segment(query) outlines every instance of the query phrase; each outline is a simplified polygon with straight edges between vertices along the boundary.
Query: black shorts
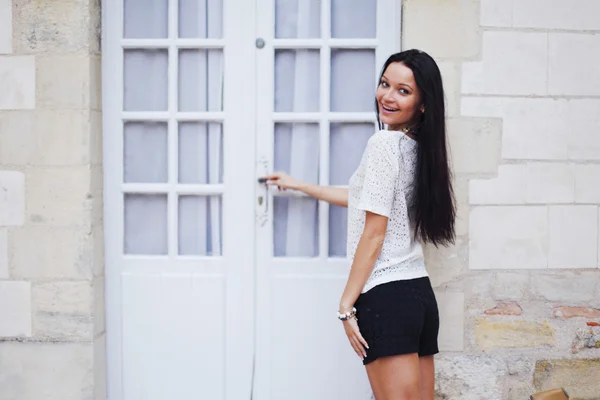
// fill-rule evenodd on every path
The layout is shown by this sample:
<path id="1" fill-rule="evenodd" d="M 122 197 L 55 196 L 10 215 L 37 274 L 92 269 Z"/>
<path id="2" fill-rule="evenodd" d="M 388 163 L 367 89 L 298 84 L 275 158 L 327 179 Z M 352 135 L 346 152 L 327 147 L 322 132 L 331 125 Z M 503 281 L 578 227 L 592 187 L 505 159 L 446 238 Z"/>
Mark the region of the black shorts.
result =
<path id="1" fill-rule="evenodd" d="M 365 365 L 381 357 L 405 354 L 416 353 L 420 356 L 433 355 L 439 353 L 438 346 L 439 316 L 437 302 L 429 278 L 424 277 L 415 279 L 394 281 L 376 286 L 365 293 L 360 295 L 356 303 L 358 323 L 362 335 L 369 346 L 367 350 L 367 357 L 362 361 Z"/>

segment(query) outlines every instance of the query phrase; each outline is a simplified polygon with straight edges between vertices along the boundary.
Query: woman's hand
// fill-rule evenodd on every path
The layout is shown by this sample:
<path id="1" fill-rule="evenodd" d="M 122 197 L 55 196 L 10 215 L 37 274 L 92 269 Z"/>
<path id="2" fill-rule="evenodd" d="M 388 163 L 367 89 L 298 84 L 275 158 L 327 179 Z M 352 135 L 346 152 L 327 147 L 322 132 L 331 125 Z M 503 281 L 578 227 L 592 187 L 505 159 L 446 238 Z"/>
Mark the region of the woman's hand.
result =
<path id="1" fill-rule="evenodd" d="M 276 172 L 261 178 L 266 179 L 266 185 L 277 186 L 279 190 L 285 190 L 287 189 L 298 190 L 300 183 L 299 181 L 293 178 L 284 172 Z"/>
<path id="2" fill-rule="evenodd" d="M 349 318 L 343 322 L 344 328 L 349 340 L 352 347 L 359 357 L 363 360 L 366 356 L 366 349 L 369 348 L 367 343 L 361 334 L 358 325 L 357 318 Z"/>

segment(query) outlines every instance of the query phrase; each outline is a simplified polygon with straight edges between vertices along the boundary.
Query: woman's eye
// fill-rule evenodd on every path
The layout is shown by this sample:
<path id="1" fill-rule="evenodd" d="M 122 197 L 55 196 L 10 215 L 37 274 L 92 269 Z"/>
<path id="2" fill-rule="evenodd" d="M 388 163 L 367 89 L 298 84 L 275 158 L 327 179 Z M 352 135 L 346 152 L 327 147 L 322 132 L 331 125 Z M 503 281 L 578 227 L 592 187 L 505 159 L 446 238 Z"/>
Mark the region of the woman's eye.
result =
<path id="1" fill-rule="evenodd" d="M 389 86 L 387 84 L 387 82 L 381 82 L 381 86 L 385 87 Z"/>
<path id="2" fill-rule="evenodd" d="M 399 89 L 399 92 L 402 94 L 409 94 L 409 92 L 405 89 Z"/>

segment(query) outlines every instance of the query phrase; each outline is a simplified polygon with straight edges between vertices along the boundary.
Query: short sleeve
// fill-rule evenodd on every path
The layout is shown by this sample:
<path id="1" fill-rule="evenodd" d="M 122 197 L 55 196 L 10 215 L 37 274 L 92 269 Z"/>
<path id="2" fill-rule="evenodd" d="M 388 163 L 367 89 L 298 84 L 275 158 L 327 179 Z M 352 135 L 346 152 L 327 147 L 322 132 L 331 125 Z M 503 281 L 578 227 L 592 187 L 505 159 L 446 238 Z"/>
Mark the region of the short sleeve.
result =
<path id="1" fill-rule="evenodd" d="M 391 140 L 391 136 L 385 138 L 380 135 L 390 135 L 379 132 L 369 142 L 366 149 L 365 158 L 364 180 L 357 207 L 358 209 L 389 217 L 392 210 L 397 183 L 398 173 L 398 162 L 395 150 L 398 146 L 397 141 Z"/>

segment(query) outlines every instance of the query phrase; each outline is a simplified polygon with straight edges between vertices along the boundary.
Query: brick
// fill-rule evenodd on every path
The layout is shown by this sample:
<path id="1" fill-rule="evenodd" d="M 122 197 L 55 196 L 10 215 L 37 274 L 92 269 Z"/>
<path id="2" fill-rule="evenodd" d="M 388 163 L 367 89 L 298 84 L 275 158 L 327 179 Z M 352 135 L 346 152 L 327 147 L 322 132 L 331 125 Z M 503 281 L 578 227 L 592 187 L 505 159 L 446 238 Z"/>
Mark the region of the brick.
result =
<path id="1" fill-rule="evenodd" d="M 408 0 L 403 3 L 403 48 L 419 48 L 426 49 L 428 53 L 437 58 L 474 58 L 479 52 L 480 45 L 479 24 L 479 0 L 448 0 L 441 2 L 437 0 Z M 423 31 L 431 34 L 424 35 Z M 438 40 L 441 36 L 445 40 Z M 446 16 L 453 15 L 452 19 Z"/>
<path id="2" fill-rule="evenodd" d="M 539 203 L 543 204 L 554 203 L 570 203 L 574 202 L 574 175 L 573 166 L 565 164 L 537 163 L 527 163 L 527 190 L 526 197 L 527 203 Z"/>
<path id="3" fill-rule="evenodd" d="M 500 206 L 490 206 L 488 207 L 476 207 L 471 211 L 470 222 L 469 265 L 470 269 L 538 269 L 547 267 L 548 217 L 547 207 L 527 206 L 504 207 Z"/>
<path id="4" fill-rule="evenodd" d="M 501 272 L 503 273 L 498 273 L 493 281 L 492 294 L 495 299 L 500 300 L 518 300 L 522 299 L 529 285 L 529 276 L 525 273 Z"/>
<path id="5" fill-rule="evenodd" d="M 0 337 L 28 337 L 32 335 L 32 328 L 31 317 L 32 313 L 31 306 L 31 285 L 29 282 L 15 281 L 0 281 Z"/>
<path id="6" fill-rule="evenodd" d="M 514 2 L 514 27 L 521 28 L 555 29 L 574 30 L 600 30 L 600 21 L 597 17 L 600 13 L 600 4 L 594 0 L 582 0 L 572 1 L 556 0 L 518 0 Z"/>
<path id="7" fill-rule="evenodd" d="M 37 68 L 37 104 L 39 108 L 48 109 L 86 109 L 90 107 L 91 103 L 91 91 L 90 87 L 91 75 L 90 56 L 86 55 L 70 55 L 66 56 L 39 56 Z"/>
<path id="8" fill-rule="evenodd" d="M 7 233 L 6 229 L 0 229 L 0 279 L 9 279 L 8 251 L 8 244 Z"/>
<path id="9" fill-rule="evenodd" d="M 549 268 L 593 268 L 597 267 L 598 241 L 598 210 L 597 206 L 550 206 L 549 211 L 549 225 L 550 229 L 549 242 Z"/>
<path id="10" fill-rule="evenodd" d="M 547 91 L 547 33 L 515 32 L 505 32 L 485 31 L 483 35 L 482 49 L 483 56 L 481 61 L 464 63 L 462 74 L 462 94 L 524 95 L 545 95 Z M 456 20 L 449 18 L 454 25 Z M 516 64 L 514 60 L 520 60 Z"/>
<path id="11" fill-rule="evenodd" d="M 569 158 L 576 160 L 600 160 L 600 136 L 596 133 L 600 131 L 600 113 L 597 112 L 600 108 L 600 100 L 596 99 L 581 99 L 579 100 L 570 100 L 568 103 L 568 119 L 569 127 L 568 131 L 569 135 L 568 150 Z"/>
<path id="12" fill-rule="evenodd" d="M 498 357 L 494 357 L 486 355 L 441 355 L 436 355 L 435 363 L 436 381 L 436 399 L 443 400 L 465 400 L 502 399 L 506 384 L 503 378 L 507 372 L 506 362 Z"/>
<path id="13" fill-rule="evenodd" d="M 464 334 L 464 293 L 436 292 L 436 297 L 438 304 L 440 319 L 440 326 L 439 343 L 440 351 L 462 351 L 464 346 L 463 340 Z"/>
<path id="14" fill-rule="evenodd" d="M 36 82 L 35 71 L 35 58 L 31 56 L 0 56 L 0 85 L 2 88 L 2 96 L 0 96 L 0 110 L 34 109 L 35 105 L 36 95 L 35 86 Z"/>
<path id="15" fill-rule="evenodd" d="M 574 165 L 575 183 L 575 202 L 580 203 L 600 203 L 600 165 Z"/>
<path id="16" fill-rule="evenodd" d="M 600 35 L 594 34 L 549 33 L 548 79 L 548 87 L 550 95 L 574 95 L 578 96 L 593 95 L 600 95 L 600 77 L 597 73 L 597 65 L 600 61 Z M 598 20 L 596 15 L 594 19 Z M 573 62 L 576 58 L 577 62 Z"/>
<path id="17" fill-rule="evenodd" d="M 563 272 L 559 274 L 538 274 L 531 281 L 534 294 L 541 297 L 546 300 L 556 302 L 562 302 L 581 303 L 587 305 L 587 303 L 593 300 L 595 293 L 595 287 L 598 280 L 598 274 L 594 272 L 581 271 L 583 272 Z"/>
<path id="18" fill-rule="evenodd" d="M 475 326 L 475 337 L 477 345 L 481 348 L 485 350 L 504 348 L 532 348 L 546 346 L 555 346 L 555 330 L 546 322 L 513 321 L 507 322 L 495 322 L 485 318 L 477 318 Z"/>
<path id="19" fill-rule="evenodd" d="M 25 191 L 24 187 L 25 183 L 24 174 L 18 171 L 0 171 L 0 226 L 19 226 L 24 223 Z"/>
<path id="20" fill-rule="evenodd" d="M 485 310 L 484 314 L 489 315 L 522 315 L 522 308 L 515 302 L 501 302 L 495 307 L 491 309 Z"/>
<path id="21" fill-rule="evenodd" d="M 538 391 L 548 390 L 553 388 L 564 387 L 569 394 L 570 398 L 574 400 L 588 400 L 596 399 L 600 390 L 600 382 L 597 378 L 600 374 L 600 358 L 590 358 L 588 359 L 573 359 L 569 360 L 561 359 L 541 360 L 536 363 L 535 371 L 533 375 L 533 384 Z"/>
<path id="22" fill-rule="evenodd" d="M 452 150 L 450 154 L 454 172 L 458 174 L 495 174 L 500 160 L 501 136 L 501 127 L 500 120 L 487 119 L 470 119 L 462 118 L 448 120 L 448 131 L 450 148 Z"/>
<path id="23" fill-rule="evenodd" d="M 98 1 L 81 0 L 47 1 L 20 1 L 14 6 L 13 19 L 14 53 L 69 53 L 88 50 L 97 51 L 96 37 L 91 41 L 92 27 L 96 23 L 92 20 L 93 10 L 92 5 Z"/>
<path id="24" fill-rule="evenodd" d="M 600 318 L 600 309 L 598 309 L 587 307 L 559 306 L 561 307 L 555 307 L 552 311 L 552 316 L 555 318 L 560 318 L 564 319 L 576 317 L 582 317 L 590 319 L 596 318 Z"/>
<path id="25" fill-rule="evenodd" d="M 569 102 L 565 100 L 520 98 L 497 98 L 463 97 L 461 105 L 461 111 L 464 116 L 477 117 L 495 117 L 502 118 L 502 159 L 567 160 L 569 156 L 569 136 L 573 129 L 570 125 L 574 122 L 569 120 Z"/>
<path id="26" fill-rule="evenodd" d="M 36 343 L 0 342 L 0 370 L 2 374 L 0 381 L 0 392 L 3 400 L 19 400 L 60 399 L 68 400 L 83 399 L 91 399 L 93 394 L 93 348 L 91 343 L 80 344 L 76 343 Z"/>
<path id="27" fill-rule="evenodd" d="M 33 168 L 28 170 L 27 195 L 27 219 L 30 223 L 61 227 L 74 226 L 91 226 L 92 210 L 92 199 L 90 179 L 90 166 L 58 168 Z"/>
<path id="28" fill-rule="evenodd" d="M 482 26 L 495 27 L 511 27 L 513 18 L 513 0 L 481 0 L 480 22 Z"/>
<path id="29" fill-rule="evenodd" d="M 93 244 L 91 236 L 87 229 L 67 228 L 55 228 L 40 226 L 33 226 L 12 230 L 9 239 L 9 259 L 12 276 L 16 278 L 36 278 L 40 279 L 53 278 L 76 279 L 84 280 L 91 279 L 92 273 Z"/>
<path id="30" fill-rule="evenodd" d="M 12 0 L 4 0 L 0 2 L 0 54 L 8 54 L 12 53 Z"/>
<path id="31" fill-rule="evenodd" d="M 469 182 L 469 195 L 470 203 L 475 205 L 494 204 L 526 204 L 527 180 L 527 166 L 524 164 L 510 164 L 508 165 L 499 165 L 498 170 L 497 177 L 489 179 L 474 179 Z"/>

